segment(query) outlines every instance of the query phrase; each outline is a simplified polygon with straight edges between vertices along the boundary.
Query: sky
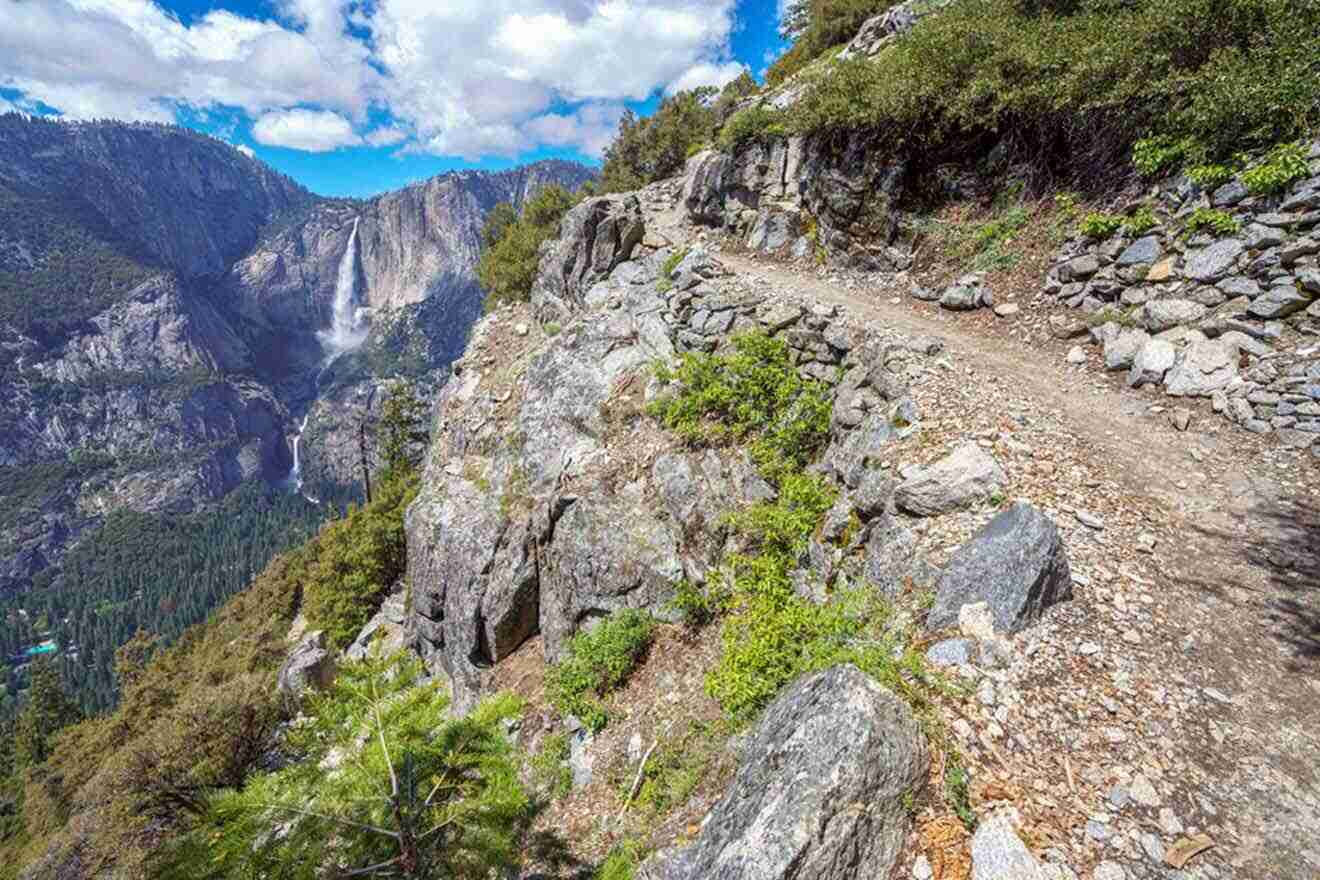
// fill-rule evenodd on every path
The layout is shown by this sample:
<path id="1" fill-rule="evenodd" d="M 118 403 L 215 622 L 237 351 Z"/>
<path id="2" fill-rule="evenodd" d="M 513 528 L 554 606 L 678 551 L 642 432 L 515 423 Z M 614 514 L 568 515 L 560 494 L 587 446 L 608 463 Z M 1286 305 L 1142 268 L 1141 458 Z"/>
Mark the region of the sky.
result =
<path id="1" fill-rule="evenodd" d="M 647 114 L 666 93 L 701 85 L 721 85 L 746 70 L 759 77 L 784 47 L 777 33 L 781 0 L 0 0 L 0 109 L 78 119 L 108 118 L 181 123 L 225 140 L 325 195 L 365 197 L 457 168 L 500 169 L 552 156 L 596 163 L 626 107 Z"/>

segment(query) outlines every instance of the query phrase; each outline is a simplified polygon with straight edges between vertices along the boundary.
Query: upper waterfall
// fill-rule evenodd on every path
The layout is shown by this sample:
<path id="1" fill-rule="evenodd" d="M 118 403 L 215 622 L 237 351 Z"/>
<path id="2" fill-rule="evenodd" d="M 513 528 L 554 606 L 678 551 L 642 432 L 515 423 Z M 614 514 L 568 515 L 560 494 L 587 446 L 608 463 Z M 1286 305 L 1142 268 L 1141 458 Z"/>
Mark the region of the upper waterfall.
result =
<path id="1" fill-rule="evenodd" d="M 356 300 L 358 217 L 355 218 L 346 249 L 339 263 L 331 326 L 328 330 L 318 331 L 317 336 L 326 350 L 327 363 L 340 355 L 358 348 L 366 340 L 368 329 Z"/>

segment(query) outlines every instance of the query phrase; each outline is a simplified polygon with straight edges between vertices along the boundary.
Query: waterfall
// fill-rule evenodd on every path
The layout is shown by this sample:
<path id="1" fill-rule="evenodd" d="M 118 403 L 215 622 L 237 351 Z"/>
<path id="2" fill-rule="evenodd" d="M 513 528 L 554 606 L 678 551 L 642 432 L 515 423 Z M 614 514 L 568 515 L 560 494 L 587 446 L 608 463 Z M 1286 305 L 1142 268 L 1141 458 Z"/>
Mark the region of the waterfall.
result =
<path id="1" fill-rule="evenodd" d="M 325 350 L 327 365 L 340 356 L 361 346 L 368 334 L 368 329 L 356 301 L 357 251 L 358 218 L 355 218 L 346 249 L 339 263 L 331 325 L 329 329 L 317 332 L 317 337 Z"/>
<path id="2" fill-rule="evenodd" d="M 318 505 L 320 500 L 302 491 L 304 483 L 301 472 L 300 446 L 302 437 L 305 432 L 310 416 L 310 411 L 302 419 L 299 425 L 297 433 L 292 436 L 292 454 L 293 458 L 292 467 L 286 481 L 287 485 L 295 492 L 302 494 L 310 502 Z"/>

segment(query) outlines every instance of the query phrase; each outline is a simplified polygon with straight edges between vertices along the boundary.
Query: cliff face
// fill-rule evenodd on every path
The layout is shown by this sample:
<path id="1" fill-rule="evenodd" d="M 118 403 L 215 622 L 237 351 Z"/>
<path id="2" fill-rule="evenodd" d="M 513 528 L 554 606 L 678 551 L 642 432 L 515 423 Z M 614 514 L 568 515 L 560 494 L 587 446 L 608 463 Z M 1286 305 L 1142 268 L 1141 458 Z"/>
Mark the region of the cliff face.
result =
<path id="1" fill-rule="evenodd" d="M 501 200 L 517 204 L 547 182 L 576 188 L 592 176 L 588 168 L 552 161 L 507 172 L 450 174 L 366 201 L 321 198 L 220 141 L 169 126 L 61 123 L 0 116 L 0 500 L 9 510 L 0 520 L 0 590 L 22 588 L 110 510 L 188 511 L 218 499 L 247 479 L 281 481 L 291 469 L 293 438 L 309 415 L 303 452 L 314 480 L 345 484 L 357 479 L 356 423 L 390 375 L 428 376 L 435 385 L 460 352 L 482 305 L 475 272 L 484 213 Z M 362 347 L 331 362 L 316 334 L 331 325 L 338 273 L 356 220 L 355 301 L 369 312 L 370 334 Z"/>

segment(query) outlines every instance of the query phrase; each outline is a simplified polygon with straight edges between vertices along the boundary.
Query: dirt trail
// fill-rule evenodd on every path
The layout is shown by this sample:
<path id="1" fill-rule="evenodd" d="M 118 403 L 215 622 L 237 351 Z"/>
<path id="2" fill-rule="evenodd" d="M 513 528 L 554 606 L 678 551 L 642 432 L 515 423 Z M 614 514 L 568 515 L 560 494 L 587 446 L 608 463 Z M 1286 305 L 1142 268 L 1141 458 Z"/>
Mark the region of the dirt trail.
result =
<path id="1" fill-rule="evenodd" d="M 861 290 L 773 263 L 723 253 L 720 258 L 743 282 L 838 306 L 894 331 L 940 337 L 950 367 L 926 381 L 921 411 L 934 410 L 945 435 L 990 438 L 1016 412 L 1015 439 L 1007 442 L 1012 492 L 1050 506 L 1100 512 L 1109 523 L 1101 533 L 1075 526 L 1067 535 L 1082 580 L 1076 601 L 1048 622 L 1024 674 L 1000 676 L 998 705 L 1013 710 L 984 713 L 1002 723 L 1003 736 L 985 746 L 1004 782 L 1034 791 L 1022 797 L 1045 842 L 1055 844 L 1084 878 L 1093 867 L 1122 865 L 1128 877 L 1227 877 L 1272 880 L 1315 880 L 1320 874 L 1320 468 L 1308 453 L 1281 450 L 1209 413 L 1205 400 L 1185 403 L 1197 412 L 1189 432 L 1175 431 L 1163 410 L 1181 402 L 1125 388 L 1110 375 L 1066 365 L 1059 342 L 1029 347 L 986 311 L 975 317 L 929 308 L 881 287 Z M 1217 845 L 1178 872 L 1163 862 L 1167 847 L 1195 830 L 1209 833 Z M 1158 540 L 1154 553 L 1139 552 L 1146 535 Z"/>

